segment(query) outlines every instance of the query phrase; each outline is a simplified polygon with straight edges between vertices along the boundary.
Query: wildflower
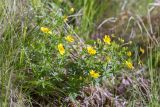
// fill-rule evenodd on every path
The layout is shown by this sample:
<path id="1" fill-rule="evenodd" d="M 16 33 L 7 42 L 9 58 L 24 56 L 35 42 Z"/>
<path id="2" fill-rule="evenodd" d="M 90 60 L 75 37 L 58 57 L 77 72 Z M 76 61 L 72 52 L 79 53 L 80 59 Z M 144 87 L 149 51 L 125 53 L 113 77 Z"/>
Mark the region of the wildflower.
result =
<path id="1" fill-rule="evenodd" d="M 98 72 L 97 73 L 93 70 L 90 70 L 89 75 L 90 73 L 90 76 L 96 79 L 96 78 L 100 77 L 100 76 Z"/>
<path id="2" fill-rule="evenodd" d="M 58 49 L 61 55 L 64 55 L 65 51 L 63 44 L 59 43 L 61 44 L 58 44 Z"/>
<path id="3" fill-rule="evenodd" d="M 125 65 L 126 63 L 126 65 L 129 69 L 133 69 L 134 68 L 132 62 L 128 61 L 126 61 Z"/>
<path id="4" fill-rule="evenodd" d="M 104 42 L 110 45 L 111 43 L 111 37 L 110 39 L 109 35 L 105 35 L 105 37 L 103 39 Z"/>
<path id="5" fill-rule="evenodd" d="M 93 47 L 89 46 L 88 45 L 87 50 L 90 55 L 95 55 L 96 53 L 96 51 Z"/>
<path id="6" fill-rule="evenodd" d="M 143 55 L 144 53 L 144 49 L 140 47 L 140 51 Z"/>
<path id="7" fill-rule="evenodd" d="M 49 28 L 45 27 L 41 27 L 41 31 L 45 33 L 52 34 L 51 30 Z"/>
<path id="8" fill-rule="evenodd" d="M 69 35 L 66 37 L 64 38 L 69 42 L 74 42 L 74 38 L 70 35 Z"/>
<path id="9" fill-rule="evenodd" d="M 128 51 L 127 53 L 127 57 L 128 55 L 129 57 L 132 55 L 131 51 Z"/>
<path id="10" fill-rule="evenodd" d="M 68 16 L 64 15 L 63 17 L 63 21 L 66 22 L 68 21 Z"/>
<path id="11" fill-rule="evenodd" d="M 73 8 L 74 7 L 70 8 L 70 12 L 72 13 L 76 10 Z"/>

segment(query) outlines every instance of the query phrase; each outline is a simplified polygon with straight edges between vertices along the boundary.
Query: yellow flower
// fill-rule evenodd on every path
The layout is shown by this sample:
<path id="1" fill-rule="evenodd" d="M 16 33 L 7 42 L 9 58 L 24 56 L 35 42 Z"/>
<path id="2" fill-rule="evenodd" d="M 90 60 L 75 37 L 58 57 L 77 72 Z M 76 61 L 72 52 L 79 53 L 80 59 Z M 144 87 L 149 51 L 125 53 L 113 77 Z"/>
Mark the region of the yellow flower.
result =
<path id="1" fill-rule="evenodd" d="M 110 39 L 109 35 L 105 35 L 105 37 L 103 39 L 104 42 L 110 45 L 111 43 L 111 37 Z"/>
<path id="2" fill-rule="evenodd" d="M 145 51 L 144 49 L 140 47 L 140 51 L 143 55 Z"/>
<path id="3" fill-rule="evenodd" d="M 45 27 L 41 27 L 41 31 L 45 33 L 52 34 L 51 30 L 49 28 Z"/>
<path id="4" fill-rule="evenodd" d="M 89 46 L 88 45 L 87 50 L 90 55 L 95 55 L 96 53 L 96 51 L 93 47 Z"/>
<path id="5" fill-rule="evenodd" d="M 72 13 L 76 10 L 73 8 L 74 7 L 70 8 L 70 12 Z"/>
<path id="6" fill-rule="evenodd" d="M 94 70 L 90 70 L 89 74 L 90 72 L 90 75 L 94 75 L 95 73 L 95 71 Z"/>
<path id="7" fill-rule="evenodd" d="M 89 75 L 90 73 L 90 76 L 96 79 L 96 78 L 100 77 L 100 76 L 98 72 L 97 73 L 93 70 L 90 70 Z"/>
<path id="8" fill-rule="evenodd" d="M 68 21 L 68 16 L 64 15 L 63 17 L 63 21 L 66 22 Z"/>
<path id="9" fill-rule="evenodd" d="M 61 55 L 64 55 L 65 51 L 63 44 L 59 43 L 61 44 L 58 44 L 58 49 Z"/>
<path id="10" fill-rule="evenodd" d="M 74 38 L 70 35 L 69 35 L 66 37 L 64 38 L 69 42 L 74 42 Z"/>
<path id="11" fill-rule="evenodd" d="M 128 51 L 127 53 L 127 57 L 128 55 L 129 57 L 133 55 L 132 54 L 131 51 Z"/>
<path id="12" fill-rule="evenodd" d="M 126 61 L 125 65 L 126 63 L 126 65 L 129 69 L 133 69 L 134 68 L 132 62 L 128 61 Z"/>

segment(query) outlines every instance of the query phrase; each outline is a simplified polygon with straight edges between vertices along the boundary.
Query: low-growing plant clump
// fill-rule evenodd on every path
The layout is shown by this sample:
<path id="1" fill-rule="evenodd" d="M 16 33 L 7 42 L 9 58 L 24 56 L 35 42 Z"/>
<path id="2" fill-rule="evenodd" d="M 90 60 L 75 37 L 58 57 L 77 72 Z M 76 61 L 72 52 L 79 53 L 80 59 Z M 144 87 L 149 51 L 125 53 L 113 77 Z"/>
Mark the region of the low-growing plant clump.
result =
<path id="1" fill-rule="evenodd" d="M 0 24 L 3 26 L 0 26 L 0 70 L 0 96 L 1 106 L 7 107 L 8 106 L 18 107 L 25 106 L 41 107 L 54 106 L 56 107 L 61 106 L 78 107 L 76 106 L 89 107 L 96 107 L 111 106 L 116 107 L 137 106 L 155 106 L 159 105 L 159 93 L 160 93 L 158 81 L 159 59 L 159 25 L 152 26 L 150 15 L 151 10 L 147 13 L 146 10 L 139 5 L 134 9 L 134 3 L 142 3 L 135 0 L 134 2 L 128 1 L 90 0 L 44 0 L 46 1 L 38 0 L 9 0 L 3 1 L 0 1 Z M 146 17 L 144 13 L 140 17 L 138 14 L 137 9 L 146 11 L 143 11 L 148 14 L 146 24 L 142 17 Z M 142 7 L 154 1 L 151 0 L 143 1 Z M 102 21 L 105 17 L 112 17 L 106 19 Z M 158 14 L 155 11 L 153 16 Z M 146 38 L 141 35 L 147 35 Z"/>

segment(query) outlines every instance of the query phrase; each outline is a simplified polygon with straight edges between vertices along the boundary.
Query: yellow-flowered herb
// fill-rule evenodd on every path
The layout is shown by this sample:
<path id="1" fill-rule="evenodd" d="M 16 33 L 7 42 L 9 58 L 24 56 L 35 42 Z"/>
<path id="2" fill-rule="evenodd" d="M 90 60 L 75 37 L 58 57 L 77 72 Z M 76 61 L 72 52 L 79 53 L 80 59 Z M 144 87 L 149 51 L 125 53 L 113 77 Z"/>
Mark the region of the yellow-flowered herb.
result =
<path id="1" fill-rule="evenodd" d="M 96 51 L 93 47 L 89 46 L 88 45 L 87 50 L 90 55 L 95 55 L 96 53 Z"/>
<path id="2" fill-rule="evenodd" d="M 130 56 L 128 57 L 132 56 L 132 52 L 130 51 L 128 51 L 127 54 L 127 56 Z"/>
<path id="3" fill-rule="evenodd" d="M 52 34 L 52 32 L 49 28 L 45 27 L 41 27 L 40 30 L 44 33 Z"/>
<path id="4" fill-rule="evenodd" d="M 95 79 L 100 77 L 99 73 L 94 71 L 95 70 L 90 70 L 89 74 L 90 74 L 91 77 L 95 78 Z"/>
<path id="5" fill-rule="evenodd" d="M 58 49 L 61 55 L 64 55 L 65 54 L 65 50 L 63 44 L 61 43 L 59 44 L 58 45 Z"/>
<path id="6" fill-rule="evenodd" d="M 109 35 L 105 35 L 105 37 L 103 39 L 104 42 L 110 45 L 111 43 L 111 37 L 110 39 Z"/>
<path id="7" fill-rule="evenodd" d="M 67 41 L 72 43 L 73 41 L 74 43 L 74 39 L 73 36 L 69 35 L 65 37 L 65 41 L 66 39 Z"/>
<path id="8" fill-rule="evenodd" d="M 125 62 L 126 66 L 130 69 L 133 69 L 134 68 L 132 62 L 131 61 L 127 61 Z"/>
<path id="9" fill-rule="evenodd" d="M 143 55 L 145 51 L 144 49 L 140 47 L 140 51 Z"/>

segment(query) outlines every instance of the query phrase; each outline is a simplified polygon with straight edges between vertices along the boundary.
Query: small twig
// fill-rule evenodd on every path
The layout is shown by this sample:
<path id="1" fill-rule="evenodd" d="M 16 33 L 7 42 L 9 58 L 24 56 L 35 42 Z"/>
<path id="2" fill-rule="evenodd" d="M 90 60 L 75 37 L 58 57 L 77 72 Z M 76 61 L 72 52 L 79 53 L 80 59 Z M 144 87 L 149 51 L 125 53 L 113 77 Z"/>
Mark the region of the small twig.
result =
<path id="1" fill-rule="evenodd" d="M 116 22 L 117 18 L 113 17 L 109 18 L 108 18 L 103 21 L 103 22 L 96 28 L 99 29 L 103 26 L 102 25 L 108 22 Z"/>

